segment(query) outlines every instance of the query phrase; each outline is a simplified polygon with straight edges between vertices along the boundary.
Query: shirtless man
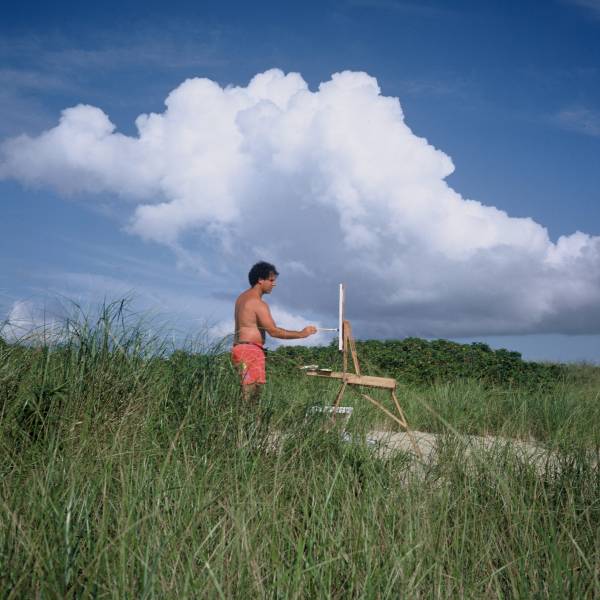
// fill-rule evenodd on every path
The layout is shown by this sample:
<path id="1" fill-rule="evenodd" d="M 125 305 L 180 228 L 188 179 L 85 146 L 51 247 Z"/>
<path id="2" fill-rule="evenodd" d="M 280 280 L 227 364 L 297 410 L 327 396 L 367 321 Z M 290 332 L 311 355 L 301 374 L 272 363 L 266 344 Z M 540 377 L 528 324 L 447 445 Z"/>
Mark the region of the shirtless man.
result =
<path id="1" fill-rule="evenodd" d="M 317 329 L 311 325 L 305 327 L 300 331 L 286 330 L 277 326 L 272 318 L 269 307 L 262 298 L 263 294 L 270 294 L 275 286 L 278 273 L 274 265 L 264 262 L 259 262 L 252 267 L 248 275 L 250 287 L 239 296 L 235 305 L 235 334 L 231 358 L 233 363 L 240 371 L 243 399 L 257 401 L 260 391 L 260 385 L 266 383 L 264 342 L 266 333 L 273 337 L 281 339 L 294 339 L 305 338 L 316 333 Z"/>

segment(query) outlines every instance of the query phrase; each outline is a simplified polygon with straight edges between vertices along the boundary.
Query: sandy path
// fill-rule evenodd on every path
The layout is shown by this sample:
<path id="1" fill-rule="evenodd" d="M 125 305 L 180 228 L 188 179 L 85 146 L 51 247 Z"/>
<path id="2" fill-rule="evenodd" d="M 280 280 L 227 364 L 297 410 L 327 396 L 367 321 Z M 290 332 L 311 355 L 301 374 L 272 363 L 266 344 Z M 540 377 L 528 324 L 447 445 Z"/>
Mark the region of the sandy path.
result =
<path id="1" fill-rule="evenodd" d="M 512 449 L 524 458 L 545 461 L 548 457 L 548 450 L 542 446 L 535 443 L 493 436 L 458 435 L 458 440 L 464 444 L 468 450 L 485 450 L 498 449 L 510 444 Z M 367 434 L 367 440 L 374 445 L 383 456 L 388 456 L 399 451 L 415 453 L 409 436 L 406 432 L 373 431 Z M 439 434 L 417 431 L 413 431 L 412 434 L 425 462 L 429 460 L 435 451 L 439 438 L 444 436 Z"/>
<path id="2" fill-rule="evenodd" d="M 449 438 L 447 433 L 441 434 L 418 431 L 412 431 L 412 436 L 420 451 L 421 457 L 417 456 L 408 433 L 404 432 L 394 432 L 383 430 L 374 430 L 359 438 L 354 437 L 350 434 L 340 430 L 343 439 L 348 442 L 365 443 L 381 458 L 387 458 L 399 452 L 409 453 L 413 457 L 412 466 L 417 470 L 437 460 L 437 450 L 439 443 Z M 450 434 L 450 439 L 457 442 L 464 451 L 464 457 L 477 456 L 478 452 L 501 452 L 508 450 L 527 463 L 535 465 L 538 470 L 542 472 L 549 467 L 561 469 L 561 459 L 557 450 L 547 447 L 541 442 L 527 441 L 491 435 L 484 436 L 461 434 Z M 281 432 L 274 432 L 269 436 L 272 449 L 279 447 L 285 434 Z M 599 459 L 592 451 L 590 458 L 595 465 Z"/>

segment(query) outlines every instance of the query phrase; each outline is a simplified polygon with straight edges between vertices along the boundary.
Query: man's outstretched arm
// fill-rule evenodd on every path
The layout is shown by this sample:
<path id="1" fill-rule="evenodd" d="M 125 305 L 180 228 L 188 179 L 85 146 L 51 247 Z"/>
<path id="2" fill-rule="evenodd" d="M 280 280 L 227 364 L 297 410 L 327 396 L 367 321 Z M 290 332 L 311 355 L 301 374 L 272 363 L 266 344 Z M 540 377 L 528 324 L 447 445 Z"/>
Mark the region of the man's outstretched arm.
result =
<path id="1" fill-rule="evenodd" d="M 301 330 L 287 330 L 276 325 L 273 319 L 267 304 L 263 302 L 257 311 L 257 317 L 259 328 L 264 330 L 272 337 L 280 339 L 296 339 L 305 338 L 316 333 L 317 329 L 315 326 L 310 325 L 305 327 Z"/>

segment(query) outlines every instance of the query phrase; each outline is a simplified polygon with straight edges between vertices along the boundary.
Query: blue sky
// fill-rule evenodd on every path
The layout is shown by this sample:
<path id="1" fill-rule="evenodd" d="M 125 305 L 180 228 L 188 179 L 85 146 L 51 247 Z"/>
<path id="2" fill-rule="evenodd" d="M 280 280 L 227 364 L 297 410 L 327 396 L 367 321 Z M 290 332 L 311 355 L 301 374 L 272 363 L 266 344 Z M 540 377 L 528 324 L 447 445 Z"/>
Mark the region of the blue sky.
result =
<path id="1" fill-rule="evenodd" d="M 135 138 L 137 115 L 165 112 L 165 98 L 188 78 L 204 77 L 222 86 L 247 86 L 254 76 L 276 67 L 284 74 L 299 73 L 312 93 L 339 71 L 365 72 L 378 83 L 381 96 L 400 99 L 404 121 L 414 135 L 406 143 L 415 148 L 419 137 L 451 159 L 455 170 L 442 178 L 461 197 L 546 227 L 550 244 L 579 231 L 591 237 L 578 252 L 584 256 L 546 280 L 529 253 L 507 259 L 502 243 L 485 249 L 486 260 L 451 256 L 456 272 L 446 281 L 444 257 L 423 262 L 392 244 L 388 255 L 371 253 L 371 262 L 361 262 L 362 249 L 348 241 L 348 229 L 318 229 L 330 216 L 329 207 L 311 207 L 316 223 L 285 220 L 289 213 L 271 198 L 263 206 L 273 217 L 262 241 L 260 226 L 251 225 L 254 245 L 238 243 L 239 226 L 203 221 L 189 229 L 179 226 L 176 244 L 131 224 L 137 206 L 159 202 L 136 189 L 131 198 L 119 188 L 123 179 L 108 171 L 94 174 L 110 182 L 90 193 L 85 165 L 75 170 L 60 161 L 30 177 L 9 169 L 0 180 L 2 201 L 0 315 L 35 322 L 44 315 L 61 313 L 71 299 L 88 307 L 101 300 L 129 294 L 140 309 L 150 311 L 184 334 L 214 324 L 217 332 L 227 332 L 230 304 L 245 284 L 245 275 L 253 259 L 276 257 L 285 267 L 273 300 L 283 324 L 299 327 L 306 319 L 329 327 L 335 318 L 336 281 L 349 277 L 349 310 L 359 337 L 412 335 L 486 341 L 520 351 L 532 359 L 600 361 L 600 313 L 593 306 L 600 283 L 596 237 L 600 231 L 600 2 L 589 0 L 534 2 L 403 2 L 391 0 L 350 0 L 313 3 L 157 3 L 25 3 L 5 9 L 0 28 L 0 144 L 25 132 L 32 139 L 57 126 L 62 110 L 82 104 L 100 108 L 122 134 Z M 345 231 L 343 255 L 358 262 L 353 268 L 325 257 L 317 268 L 314 261 L 298 266 L 311 247 L 310 237 L 321 238 Z M 500 261 L 506 261 L 492 279 L 505 278 L 505 285 L 485 294 L 485 275 Z M 279 170 L 265 171 L 284 196 L 298 179 L 281 179 Z M 403 261 L 402 269 L 385 271 L 379 280 L 372 272 L 387 261 Z M 520 298 L 538 294 L 529 318 L 517 305 Z M 437 234 L 420 225 L 418 239 L 434 242 Z M 443 273 L 430 281 L 413 277 L 413 271 Z M 30 146 L 34 166 L 50 159 L 35 155 L 40 146 Z M 437 190 L 436 178 L 417 182 Z M 370 220 L 371 231 L 380 231 L 383 224 Z M 460 294 L 451 283 L 464 277 Z M 228 252 L 221 238 L 233 238 Z M 537 287 L 551 289 L 551 301 Z M 407 295 L 405 281 L 410 279 L 413 293 Z M 466 277 L 479 269 L 482 278 Z M 66 191 L 56 181 L 70 181 Z"/>

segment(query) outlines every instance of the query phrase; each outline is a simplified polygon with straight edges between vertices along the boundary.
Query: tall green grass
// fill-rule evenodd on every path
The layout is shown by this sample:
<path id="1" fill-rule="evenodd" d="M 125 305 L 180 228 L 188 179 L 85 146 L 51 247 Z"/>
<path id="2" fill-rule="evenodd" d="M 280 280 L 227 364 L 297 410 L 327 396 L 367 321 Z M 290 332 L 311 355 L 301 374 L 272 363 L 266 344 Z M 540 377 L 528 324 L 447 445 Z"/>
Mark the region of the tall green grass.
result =
<path id="1" fill-rule="evenodd" d="M 547 391 L 490 388 L 471 381 L 424 387 L 402 386 L 400 396 L 413 427 L 441 433 L 435 453 L 421 466 L 412 455 L 400 452 L 386 457 L 359 441 L 344 443 L 336 430 L 325 432 L 318 418 L 304 418 L 308 406 L 331 403 L 337 389 L 331 383 L 274 372 L 256 409 L 241 402 L 235 374 L 221 348 L 201 347 L 202 353 L 175 352 L 159 337 L 123 318 L 123 307 L 111 306 L 95 322 L 74 322 L 53 347 L 1 346 L 0 353 L 0 587 L 5 598 L 252 598 L 599 597 L 600 573 L 598 438 L 592 420 L 598 421 L 597 371 L 591 369 Z M 529 460 L 504 442 L 478 451 L 452 432 L 487 433 L 533 439 L 547 448 L 547 460 Z M 356 408 L 348 427 L 358 434 L 388 425 L 356 395 L 346 397 Z"/>

